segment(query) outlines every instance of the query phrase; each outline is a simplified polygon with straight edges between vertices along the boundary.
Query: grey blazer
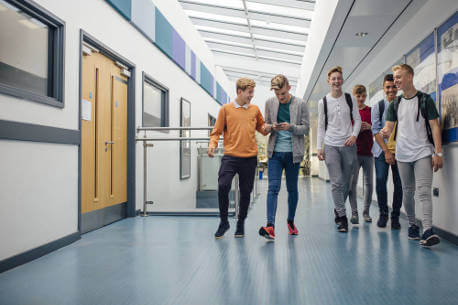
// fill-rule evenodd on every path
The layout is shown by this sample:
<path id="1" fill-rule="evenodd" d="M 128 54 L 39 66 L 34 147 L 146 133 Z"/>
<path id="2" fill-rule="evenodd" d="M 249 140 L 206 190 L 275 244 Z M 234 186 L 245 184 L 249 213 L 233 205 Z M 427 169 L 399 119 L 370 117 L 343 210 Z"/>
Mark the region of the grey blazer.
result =
<path id="1" fill-rule="evenodd" d="M 292 96 L 290 107 L 290 123 L 291 127 L 290 130 L 292 134 L 292 144 L 293 162 L 298 163 L 302 161 L 304 155 L 305 145 L 304 135 L 308 134 L 309 130 L 309 113 L 307 105 L 302 99 Z M 265 104 L 265 122 L 268 124 L 277 123 L 278 110 L 279 106 L 279 101 L 275 96 L 267 100 Z M 272 129 L 269 137 L 267 150 L 269 159 L 273 154 L 277 137 L 277 132 Z"/>

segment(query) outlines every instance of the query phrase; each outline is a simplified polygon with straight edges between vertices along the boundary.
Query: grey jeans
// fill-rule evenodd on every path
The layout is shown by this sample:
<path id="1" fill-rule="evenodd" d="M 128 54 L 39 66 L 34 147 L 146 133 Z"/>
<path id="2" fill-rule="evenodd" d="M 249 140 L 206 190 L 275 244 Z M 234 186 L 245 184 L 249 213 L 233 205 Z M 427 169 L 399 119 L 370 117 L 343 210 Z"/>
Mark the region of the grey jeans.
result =
<path id="1" fill-rule="evenodd" d="M 409 226 L 416 224 L 415 211 L 415 194 L 417 195 L 417 199 L 423 208 L 423 218 L 422 223 L 424 231 L 432 227 L 432 198 L 431 194 L 432 188 L 433 171 L 432 166 L 432 157 L 430 156 L 411 162 L 397 162 L 402 185 L 403 195 L 403 202 L 408 218 Z"/>
<path id="2" fill-rule="evenodd" d="M 350 188 L 351 178 L 353 174 L 357 158 L 357 145 L 340 147 L 325 145 L 324 147 L 325 161 L 330 176 L 332 196 L 337 214 L 341 217 L 346 215 L 345 204 Z"/>
<path id="3" fill-rule="evenodd" d="M 357 203 L 357 185 L 359 174 L 360 168 L 363 168 L 364 199 L 363 215 L 368 215 L 371 202 L 372 202 L 373 186 L 373 173 L 374 161 L 372 156 L 366 156 L 358 155 L 357 158 L 356 166 L 355 166 L 349 195 L 349 199 L 352 211 L 352 214 L 358 214 Z"/>

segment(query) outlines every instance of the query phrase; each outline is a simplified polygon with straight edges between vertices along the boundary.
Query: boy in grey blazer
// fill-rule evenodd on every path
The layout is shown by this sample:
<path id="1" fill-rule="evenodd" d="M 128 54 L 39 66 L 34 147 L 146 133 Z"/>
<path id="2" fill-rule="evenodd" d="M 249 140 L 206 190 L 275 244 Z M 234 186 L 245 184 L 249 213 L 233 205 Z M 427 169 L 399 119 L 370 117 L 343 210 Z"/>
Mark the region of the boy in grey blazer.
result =
<path id="1" fill-rule="evenodd" d="M 267 149 L 269 161 L 268 162 L 268 185 L 267 208 L 267 227 L 260 227 L 259 234 L 269 240 L 274 240 L 275 236 L 274 229 L 278 195 L 280 188 L 283 169 L 285 170 L 288 195 L 288 217 L 287 222 L 290 235 L 297 235 L 298 231 L 294 223 L 294 219 L 298 201 L 298 176 L 300 165 L 304 155 L 305 144 L 304 137 L 309 131 L 309 113 L 306 103 L 301 99 L 293 96 L 288 92 L 291 88 L 287 78 L 282 75 L 278 75 L 271 80 L 271 90 L 274 90 L 276 96 L 271 98 L 266 101 L 265 110 L 265 130 L 270 132 Z"/>

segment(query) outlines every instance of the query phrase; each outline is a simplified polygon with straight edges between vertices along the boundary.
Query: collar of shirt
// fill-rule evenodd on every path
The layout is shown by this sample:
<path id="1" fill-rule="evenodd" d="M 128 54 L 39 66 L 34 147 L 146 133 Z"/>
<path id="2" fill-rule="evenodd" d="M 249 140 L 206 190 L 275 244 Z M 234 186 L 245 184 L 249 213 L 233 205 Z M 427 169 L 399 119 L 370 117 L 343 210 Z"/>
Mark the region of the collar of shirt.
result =
<path id="1" fill-rule="evenodd" d="M 242 108 L 248 109 L 248 104 L 243 104 L 245 105 L 241 106 L 235 101 L 233 103 L 235 107 L 235 108 L 239 108 L 244 107 Z"/>

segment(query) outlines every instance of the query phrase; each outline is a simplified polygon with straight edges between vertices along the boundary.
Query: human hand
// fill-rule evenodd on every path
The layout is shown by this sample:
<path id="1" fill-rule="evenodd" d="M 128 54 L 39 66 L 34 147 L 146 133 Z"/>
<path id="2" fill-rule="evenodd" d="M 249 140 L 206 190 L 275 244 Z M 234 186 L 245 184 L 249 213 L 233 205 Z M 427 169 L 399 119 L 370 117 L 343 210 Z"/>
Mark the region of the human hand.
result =
<path id="1" fill-rule="evenodd" d="M 356 142 L 356 137 L 354 136 L 349 137 L 345 142 L 344 145 L 347 146 L 353 146 Z"/>
<path id="2" fill-rule="evenodd" d="M 437 172 L 439 169 L 443 167 L 443 158 L 436 155 L 433 155 L 432 158 L 432 164 L 434 172 Z"/>
<path id="3" fill-rule="evenodd" d="M 320 161 L 321 161 L 325 160 L 325 156 L 323 151 L 324 150 L 320 149 L 318 150 L 317 151 L 317 156 Z"/>
<path id="4" fill-rule="evenodd" d="M 289 130 L 291 125 L 287 122 L 284 122 L 280 123 L 280 130 Z"/>
<path id="5" fill-rule="evenodd" d="M 395 164 L 395 160 L 394 156 L 391 152 L 387 150 L 385 153 L 385 162 L 388 164 L 393 165 Z"/>
<path id="6" fill-rule="evenodd" d="M 390 138 L 389 137 L 391 133 L 387 127 L 383 127 L 385 128 L 381 129 L 379 133 L 383 136 L 382 137 L 386 138 Z"/>
<path id="7" fill-rule="evenodd" d="M 272 125 L 265 123 L 263 126 L 263 128 L 265 131 L 266 132 L 270 132 L 272 128 Z"/>
<path id="8" fill-rule="evenodd" d="M 213 147 L 208 147 L 208 149 L 207 153 L 209 157 L 213 158 L 214 156 L 215 148 Z"/>
<path id="9" fill-rule="evenodd" d="M 276 131 L 280 130 L 281 127 L 280 124 L 279 124 L 275 122 L 272 124 L 272 128 L 275 132 Z"/>

